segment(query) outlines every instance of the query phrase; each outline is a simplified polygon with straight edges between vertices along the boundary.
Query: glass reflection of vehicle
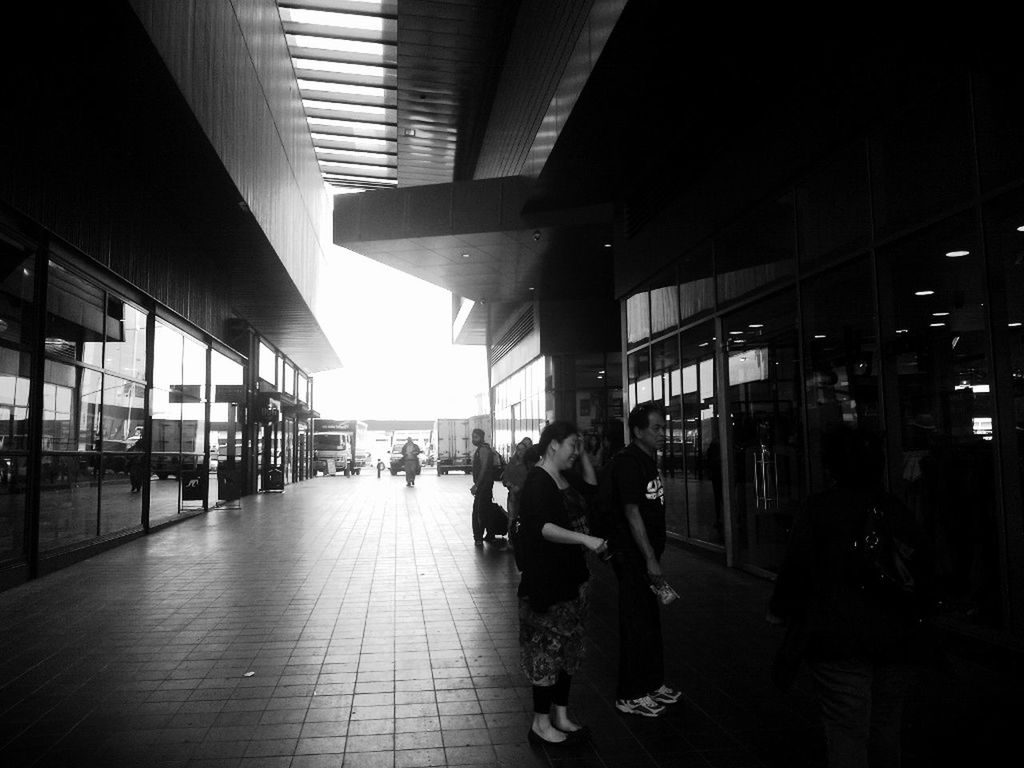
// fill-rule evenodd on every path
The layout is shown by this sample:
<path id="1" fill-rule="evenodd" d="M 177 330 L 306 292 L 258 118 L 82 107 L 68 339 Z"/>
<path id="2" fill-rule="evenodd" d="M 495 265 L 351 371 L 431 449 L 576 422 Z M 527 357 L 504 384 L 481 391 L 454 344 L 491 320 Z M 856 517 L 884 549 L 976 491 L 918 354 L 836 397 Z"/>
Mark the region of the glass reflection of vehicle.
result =
<path id="1" fill-rule="evenodd" d="M 203 455 L 187 454 L 160 454 L 154 453 L 150 459 L 151 474 L 155 474 L 160 480 L 165 480 L 170 476 L 180 477 L 183 471 L 196 471 L 202 466 Z"/>

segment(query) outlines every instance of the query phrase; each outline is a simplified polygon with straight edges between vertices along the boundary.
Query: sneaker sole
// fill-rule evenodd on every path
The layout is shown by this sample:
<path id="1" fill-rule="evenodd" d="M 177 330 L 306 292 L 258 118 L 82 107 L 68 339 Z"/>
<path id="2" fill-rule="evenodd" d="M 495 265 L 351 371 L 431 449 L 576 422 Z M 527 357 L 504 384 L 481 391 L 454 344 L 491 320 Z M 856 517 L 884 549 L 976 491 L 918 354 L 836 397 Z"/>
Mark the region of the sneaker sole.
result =
<path id="1" fill-rule="evenodd" d="M 657 710 L 651 710 L 643 711 L 620 706 L 616 704 L 616 709 L 622 713 L 654 718 L 659 716 L 664 710 L 664 708 Z"/>

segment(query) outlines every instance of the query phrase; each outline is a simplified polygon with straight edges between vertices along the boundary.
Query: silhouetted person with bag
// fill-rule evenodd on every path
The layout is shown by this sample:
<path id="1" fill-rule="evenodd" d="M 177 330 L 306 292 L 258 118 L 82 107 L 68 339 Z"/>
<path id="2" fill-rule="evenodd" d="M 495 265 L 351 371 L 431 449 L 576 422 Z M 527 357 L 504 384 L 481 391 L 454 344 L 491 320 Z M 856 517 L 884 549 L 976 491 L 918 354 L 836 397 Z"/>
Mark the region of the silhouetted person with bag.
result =
<path id="1" fill-rule="evenodd" d="M 881 487 L 884 456 L 877 441 L 843 426 L 823 436 L 822 461 L 833 481 L 832 488 L 808 496 L 795 520 L 789 548 L 778 575 L 767 618 L 773 624 L 787 624 L 787 636 L 776 658 L 773 678 L 781 688 L 792 684 L 800 664 L 806 664 L 814 679 L 820 715 L 824 728 L 829 768 L 897 768 L 901 763 L 900 729 L 905 696 L 913 678 L 915 664 L 923 660 L 923 605 L 927 605 L 924 558 L 909 510 Z"/>

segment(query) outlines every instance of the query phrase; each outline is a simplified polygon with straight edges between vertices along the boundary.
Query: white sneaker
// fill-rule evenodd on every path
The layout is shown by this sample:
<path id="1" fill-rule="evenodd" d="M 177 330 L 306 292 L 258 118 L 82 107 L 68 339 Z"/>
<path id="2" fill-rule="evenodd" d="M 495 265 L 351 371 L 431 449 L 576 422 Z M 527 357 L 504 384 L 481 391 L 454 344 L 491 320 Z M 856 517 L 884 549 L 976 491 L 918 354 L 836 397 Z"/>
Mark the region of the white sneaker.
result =
<path id="1" fill-rule="evenodd" d="M 646 717 L 656 717 L 664 711 L 665 707 L 656 702 L 649 696 L 644 696 L 636 699 L 620 699 L 616 700 L 615 705 L 618 710 L 625 713 L 638 715 Z"/>
<path id="2" fill-rule="evenodd" d="M 649 694 L 649 698 L 658 704 L 664 705 L 677 703 L 682 696 L 682 692 L 671 688 L 663 684 L 657 690 L 653 691 Z"/>

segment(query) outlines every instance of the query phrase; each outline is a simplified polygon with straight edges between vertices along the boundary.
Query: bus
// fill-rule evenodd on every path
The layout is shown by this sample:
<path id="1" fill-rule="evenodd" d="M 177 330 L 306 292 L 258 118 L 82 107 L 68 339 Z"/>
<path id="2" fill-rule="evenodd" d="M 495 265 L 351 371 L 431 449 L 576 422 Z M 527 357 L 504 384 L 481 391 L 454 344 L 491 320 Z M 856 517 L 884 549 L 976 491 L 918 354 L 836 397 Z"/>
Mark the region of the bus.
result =
<path id="1" fill-rule="evenodd" d="M 314 462 L 328 462 L 333 460 L 336 470 L 347 474 L 360 474 L 362 469 L 369 466 L 372 460 L 372 446 L 369 442 L 366 423 L 358 420 L 337 420 L 316 418 L 313 425 L 313 454 Z M 325 464 L 325 473 L 329 473 L 329 464 Z"/>

